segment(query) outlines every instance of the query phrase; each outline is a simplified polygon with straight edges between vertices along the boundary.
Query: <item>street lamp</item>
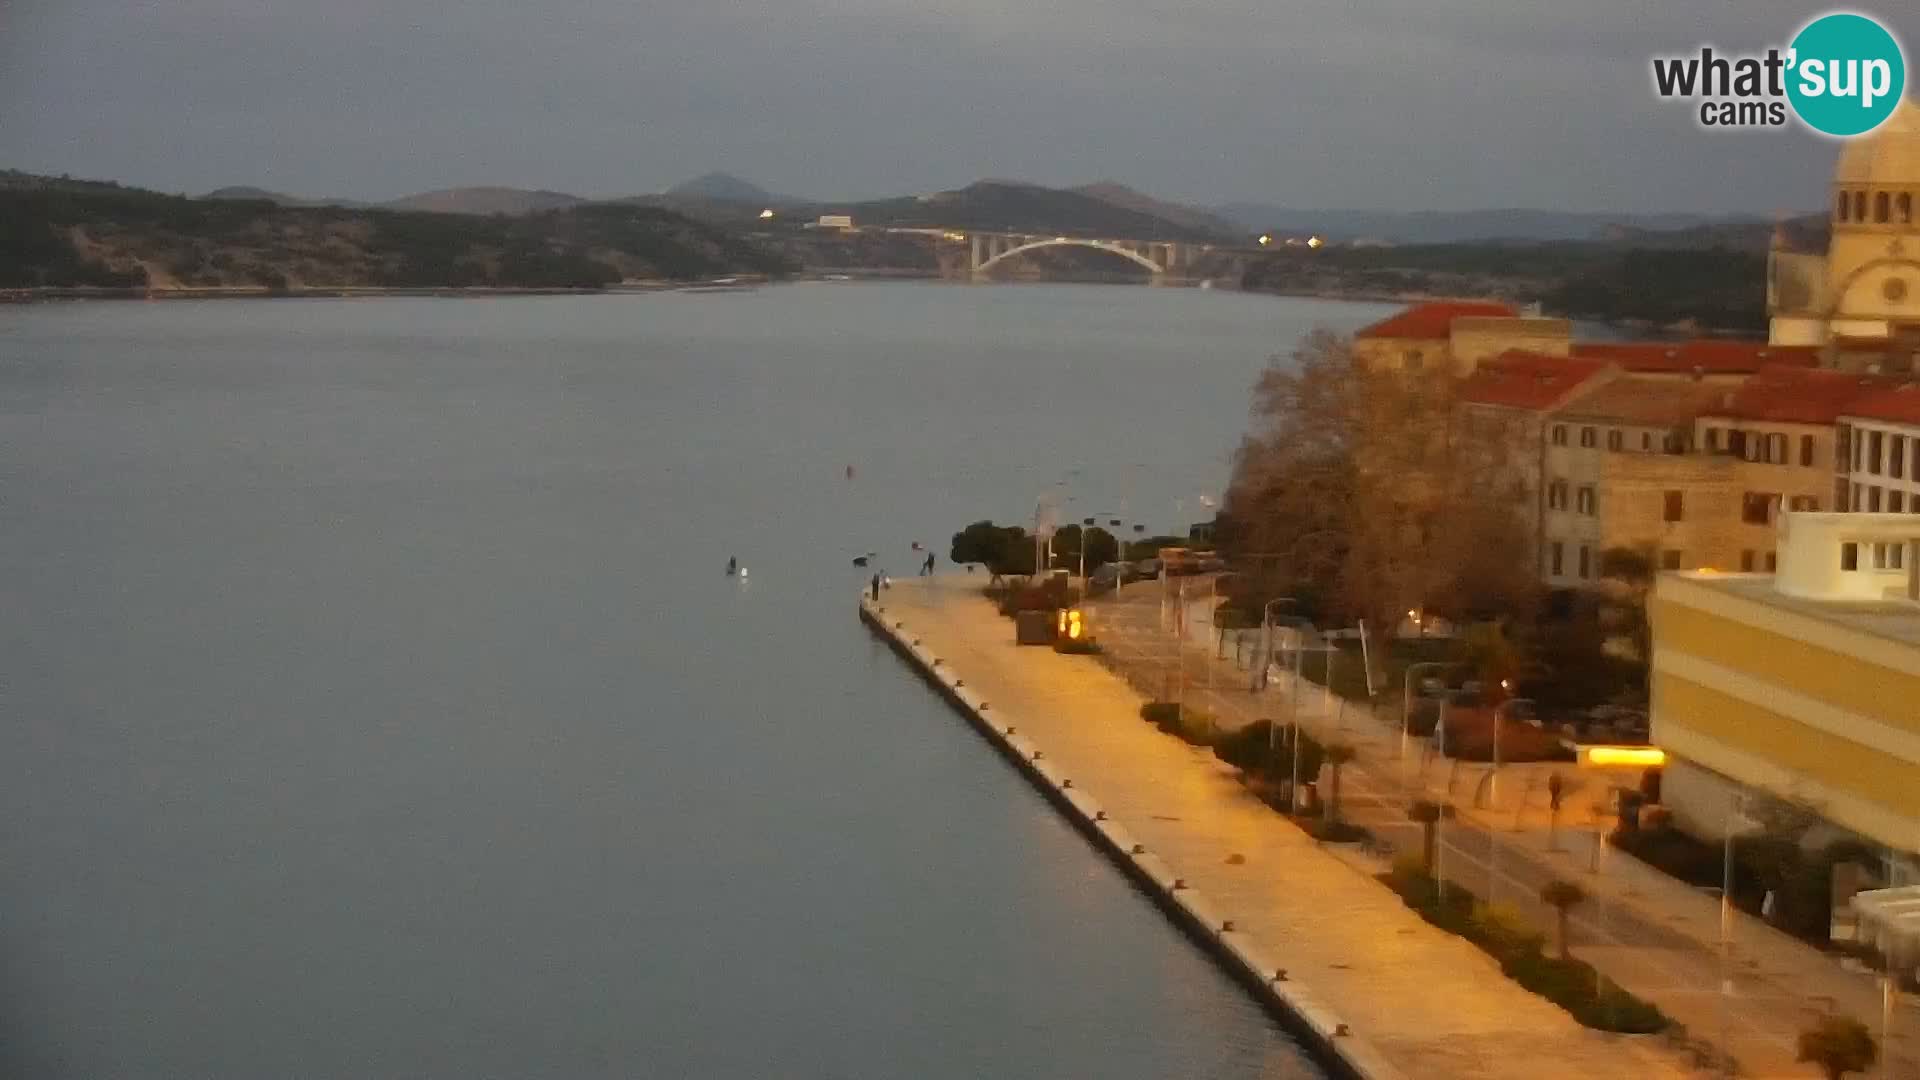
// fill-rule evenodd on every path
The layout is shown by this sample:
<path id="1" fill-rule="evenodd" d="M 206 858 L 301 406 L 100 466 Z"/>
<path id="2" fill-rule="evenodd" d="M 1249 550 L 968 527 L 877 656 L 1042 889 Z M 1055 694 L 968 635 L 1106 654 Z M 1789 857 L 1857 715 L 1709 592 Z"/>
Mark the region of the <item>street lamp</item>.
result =
<path id="1" fill-rule="evenodd" d="M 1253 677 L 1250 692 L 1263 688 L 1266 684 L 1268 667 L 1271 663 L 1273 640 L 1273 605 L 1282 603 L 1297 604 L 1297 599 L 1293 597 L 1276 597 L 1263 604 L 1262 619 L 1262 637 L 1261 658 Z"/>
<path id="2" fill-rule="evenodd" d="M 1400 752 L 1404 759 L 1410 739 L 1410 706 L 1412 698 L 1411 691 L 1414 674 L 1423 669 L 1443 669 L 1448 666 L 1445 662 L 1421 662 L 1410 665 L 1406 670 L 1403 679 L 1403 719 Z"/>
<path id="3" fill-rule="evenodd" d="M 1497 803 L 1497 778 L 1502 768 L 1501 747 L 1501 739 L 1504 718 L 1507 711 L 1517 704 L 1524 703 L 1531 707 L 1537 704 L 1531 698 L 1515 697 L 1501 702 L 1495 707 L 1493 715 L 1493 768 L 1488 780 L 1488 803 L 1490 808 Z M 1511 681 L 1502 679 L 1502 689 L 1510 689 Z"/>

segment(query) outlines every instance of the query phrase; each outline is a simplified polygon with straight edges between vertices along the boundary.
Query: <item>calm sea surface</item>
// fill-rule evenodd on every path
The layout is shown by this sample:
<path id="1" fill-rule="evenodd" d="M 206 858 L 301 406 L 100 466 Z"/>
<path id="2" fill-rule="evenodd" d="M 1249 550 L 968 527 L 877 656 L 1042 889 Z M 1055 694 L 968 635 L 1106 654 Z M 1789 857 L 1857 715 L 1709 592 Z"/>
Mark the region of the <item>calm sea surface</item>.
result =
<path id="1" fill-rule="evenodd" d="M 1181 290 L 1103 287 L 805 284 L 742 293 L 509 299 L 116 303 L 0 308 L 0 1073 L 36 1078 L 1317 1077 L 1296 1047 L 855 620 L 852 556 L 871 550 L 896 576 L 911 573 L 913 540 L 936 544 L 974 519 L 1026 520 L 1044 492 L 1072 519 L 1095 512 L 1168 530 L 1203 517 L 1246 419 L 1247 387 L 1266 359 L 1315 325 L 1351 330 L 1383 308 Z M 750 584 L 722 575 L 730 554 L 750 568 Z"/>

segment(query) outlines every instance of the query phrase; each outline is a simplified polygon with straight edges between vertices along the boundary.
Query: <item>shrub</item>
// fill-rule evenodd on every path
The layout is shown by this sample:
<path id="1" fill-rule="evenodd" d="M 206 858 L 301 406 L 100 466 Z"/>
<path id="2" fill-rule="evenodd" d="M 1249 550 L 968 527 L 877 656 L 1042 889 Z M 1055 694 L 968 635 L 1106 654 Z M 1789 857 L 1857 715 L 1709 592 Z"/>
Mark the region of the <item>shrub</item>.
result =
<path id="1" fill-rule="evenodd" d="M 1290 780 L 1293 774 L 1293 745 L 1294 729 L 1289 725 L 1276 726 L 1270 720 L 1261 720 L 1222 736 L 1214 742 L 1214 753 L 1223 761 L 1240 769 L 1250 776 L 1264 776 L 1273 780 Z M 1324 748 L 1303 730 L 1299 733 L 1300 743 L 1299 775 L 1303 783 L 1311 782 L 1319 773 L 1325 754 Z"/>
<path id="2" fill-rule="evenodd" d="M 1178 737 L 1192 745 L 1210 746 L 1215 736 L 1216 723 L 1211 714 L 1196 708 L 1184 708 L 1177 702 L 1150 702 L 1141 707 L 1141 716 L 1164 732 Z"/>
<path id="3" fill-rule="evenodd" d="M 1797 1061 L 1814 1063 L 1831 1080 L 1839 1080 L 1848 1072 L 1863 1072 L 1872 1067 L 1878 1059 L 1878 1046 L 1866 1026 L 1851 1017 L 1833 1015 L 1824 1017 L 1812 1027 L 1799 1033 Z"/>

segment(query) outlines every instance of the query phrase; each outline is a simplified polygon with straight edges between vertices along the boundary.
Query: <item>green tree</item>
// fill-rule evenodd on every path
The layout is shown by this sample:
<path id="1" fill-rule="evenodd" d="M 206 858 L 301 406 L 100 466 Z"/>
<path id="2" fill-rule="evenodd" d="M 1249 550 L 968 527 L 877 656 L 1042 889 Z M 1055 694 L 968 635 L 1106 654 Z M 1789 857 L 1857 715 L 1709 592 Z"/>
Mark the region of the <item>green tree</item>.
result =
<path id="1" fill-rule="evenodd" d="M 980 563 L 995 575 L 1032 573 L 1035 561 L 1033 540 L 1024 529 L 1016 526 L 998 526 L 990 521 L 983 520 L 972 524 L 953 536 L 948 559 L 955 565 Z"/>
<path id="2" fill-rule="evenodd" d="M 1851 1017 L 1828 1015 L 1799 1034 L 1797 1061 L 1813 1064 L 1820 1069 L 1828 1080 L 1841 1080 L 1847 1073 L 1864 1072 L 1873 1066 L 1879 1057 L 1877 1044 L 1865 1025 Z"/>
<path id="3" fill-rule="evenodd" d="M 1587 894 L 1578 884 L 1562 879 L 1554 879 L 1542 886 L 1540 897 L 1542 901 L 1556 909 L 1556 940 L 1558 956 L 1563 960 L 1570 959 L 1569 940 L 1569 910 L 1587 900 Z"/>

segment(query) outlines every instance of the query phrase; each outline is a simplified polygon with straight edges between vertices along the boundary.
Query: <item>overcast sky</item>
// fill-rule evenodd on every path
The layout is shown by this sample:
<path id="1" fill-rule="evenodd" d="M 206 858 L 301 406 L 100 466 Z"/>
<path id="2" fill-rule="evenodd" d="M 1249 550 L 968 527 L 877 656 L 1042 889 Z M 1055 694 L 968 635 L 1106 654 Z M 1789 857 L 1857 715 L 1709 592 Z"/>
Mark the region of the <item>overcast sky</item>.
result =
<path id="1" fill-rule="evenodd" d="M 658 190 L 706 170 L 725 169 L 781 192 L 824 198 L 868 197 L 954 187 L 987 175 L 1063 185 L 1112 178 L 1165 197 L 1204 202 L 1255 201 L 1297 207 L 1768 211 L 1820 207 L 1835 145 L 1792 129 L 1710 134 L 1696 129 L 1690 108 L 1651 96 L 1648 56 L 1713 44 L 1742 51 L 1779 43 L 1820 8 L 1769 0 L 672 0 L 0 0 L 0 165 L 197 193 L 231 183 L 333 197 L 387 198 L 435 187 L 494 183 L 606 196 Z M 1874 11 L 1909 44 L 1920 40 L 1920 18 L 1906 2 Z"/>

